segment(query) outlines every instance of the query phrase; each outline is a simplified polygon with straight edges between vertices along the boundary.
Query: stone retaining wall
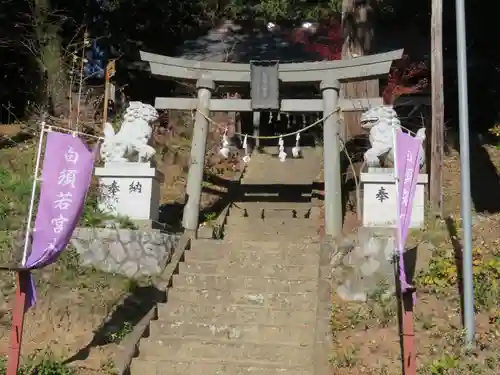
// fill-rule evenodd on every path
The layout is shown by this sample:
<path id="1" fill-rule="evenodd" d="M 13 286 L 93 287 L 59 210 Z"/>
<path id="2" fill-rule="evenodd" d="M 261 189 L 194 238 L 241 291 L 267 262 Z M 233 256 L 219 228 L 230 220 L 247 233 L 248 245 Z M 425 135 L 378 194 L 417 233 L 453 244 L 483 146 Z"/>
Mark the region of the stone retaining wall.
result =
<path id="1" fill-rule="evenodd" d="M 161 273 L 170 260 L 179 238 L 178 235 L 166 233 L 156 230 L 149 231 L 125 229 L 91 228 L 77 228 L 73 234 L 71 242 L 78 252 L 82 266 L 92 266 L 100 270 L 111 273 L 119 273 L 131 278 L 136 278 L 144 276 L 153 276 Z"/>

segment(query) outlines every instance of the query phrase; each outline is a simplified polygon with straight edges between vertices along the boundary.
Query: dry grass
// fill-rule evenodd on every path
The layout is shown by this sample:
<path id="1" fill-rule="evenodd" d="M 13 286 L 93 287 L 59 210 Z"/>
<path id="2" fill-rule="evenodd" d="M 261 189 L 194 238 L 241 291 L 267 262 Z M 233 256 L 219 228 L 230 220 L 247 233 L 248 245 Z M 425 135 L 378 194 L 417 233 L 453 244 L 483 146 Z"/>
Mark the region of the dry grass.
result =
<path id="1" fill-rule="evenodd" d="M 424 230 L 412 232 L 409 242 L 415 244 L 424 241 L 427 245 L 419 249 L 419 273 L 416 280 L 418 286 L 415 319 L 418 373 L 424 375 L 496 375 L 500 366 L 500 350 L 497 344 L 500 337 L 500 313 L 498 307 L 500 296 L 500 214 L 474 214 L 473 236 L 476 309 L 476 347 L 470 352 L 464 352 L 461 318 L 460 295 L 457 284 L 460 274 L 456 269 L 454 246 L 461 237 L 460 229 L 452 238 L 444 221 L 429 219 Z M 377 295 L 371 298 L 368 303 L 345 303 L 334 294 L 332 314 L 332 333 L 335 339 L 335 350 L 331 359 L 336 375 L 377 374 L 401 374 L 399 337 L 397 315 L 397 303 L 395 298 L 384 299 Z M 458 153 L 453 153 L 446 158 L 444 166 L 446 212 L 455 219 L 448 221 L 448 225 L 460 227 L 459 162 Z M 485 147 L 493 164 L 500 169 L 500 151 L 493 147 Z M 492 201 L 498 197 L 492 196 Z"/>

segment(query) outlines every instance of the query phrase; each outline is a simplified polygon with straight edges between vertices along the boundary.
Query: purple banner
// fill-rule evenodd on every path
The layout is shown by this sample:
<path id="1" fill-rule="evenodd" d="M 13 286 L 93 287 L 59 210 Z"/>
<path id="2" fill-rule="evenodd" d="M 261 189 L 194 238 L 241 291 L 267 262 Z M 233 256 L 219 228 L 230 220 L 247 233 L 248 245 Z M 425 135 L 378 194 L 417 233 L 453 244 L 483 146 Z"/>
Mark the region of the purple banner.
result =
<path id="1" fill-rule="evenodd" d="M 408 285 L 404 266 L 404 259 L 403 254 L 411 220 L 413 201 L 415 194 L 419 173 L 420 166 L 419 164 L 422 140 L 414 137 L 401 131 L 395 131 L 395 151 L 396 155 L 395 172 L 395 176 L 398 183 L 398 206 L 397 241 L 399 255 L 401 288 L 404 293 L 408 289 Z"/>
<path id="2" fill-rule="evenodd" d="M 94 164 L 95 152 L 91 151 L 81 139 L 69 134 L 48 131 L 42 170 L 39 205 L 32 236 L 31 252 L 25 265 L 27 269 L 39 268 L 55 262 L 62 251 L 68 244 L 82 214 L 85 200 L 91 181 Z M 28 308 L 36 302 L 36 293 L 32 279 Z"/>

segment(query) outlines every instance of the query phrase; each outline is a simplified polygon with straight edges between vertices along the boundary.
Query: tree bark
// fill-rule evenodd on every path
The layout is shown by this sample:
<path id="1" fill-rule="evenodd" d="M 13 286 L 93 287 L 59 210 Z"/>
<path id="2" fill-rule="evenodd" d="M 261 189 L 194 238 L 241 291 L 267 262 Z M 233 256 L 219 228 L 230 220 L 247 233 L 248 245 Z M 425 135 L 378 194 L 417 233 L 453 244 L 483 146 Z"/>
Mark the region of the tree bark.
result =
<path id="1" fill-rule="evenodd" d="M 430 175 L 430 193 L 431 209 L 436 216 L 444 217 L 443 202 L 443 172 L 442 167 L 444 156 L 444 104 L 443 81 L 443 58 L 442 35 L 442 0 L 432 0 L 431 31 L 431 68 L 432 112 Z"/>
<path id="2" fill-rule="evenodd" d="M 44 101 L 49 110 L 53 115 L 58 116 L 66 113 L 67 95 L 68 97 L 66 73 L 62 60 L 61 51 L 62 53 L 61 39 L 59 35 L 60 25 L 57 20 L 51 19 L 52 11 L 50 0 L 34 0 L 32 17 L 34 29 L 34 38 L 36 38 L 32 45 L 39 47 L 32 51 L 37 59 L 45 86 Z"/>
<path id="3" fill-rule="evenodd" d="M 342 11 L 342 26 L 344 41 L 342 52 L 342 59 L 349 59 L 354 58 L 372 53 L 374 40 L 374 11 L 370 4 L 369 0 L 364 1 L 352 0 L 343 0 Z M 341 88 L 341 97 L 347 98 L 380 97 L 379 84 L 378 79 L 350 83 L 343 84 Z M 349 137 L 362 133 L 359 123 L 359 118 L 361 113 L 352 112 L 344 114 L 344 132 L 343 137 L 346 141 Z"/>

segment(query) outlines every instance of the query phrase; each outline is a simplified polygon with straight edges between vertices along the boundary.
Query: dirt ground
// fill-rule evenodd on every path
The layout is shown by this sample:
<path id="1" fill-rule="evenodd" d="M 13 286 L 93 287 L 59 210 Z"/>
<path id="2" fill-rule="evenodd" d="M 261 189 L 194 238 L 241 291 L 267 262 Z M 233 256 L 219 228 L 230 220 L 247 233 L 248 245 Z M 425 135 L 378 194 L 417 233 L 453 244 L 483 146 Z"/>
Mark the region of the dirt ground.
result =
<path id="1" fill-rule="evenodd" d="M 498 209 L 498 193 L 487 195 L 487 185 L 498 187 L 499 179 L 496 171 L 500 169 L 500 151 L 496 147 L 484 146 L 481 152 L 490 157 L 481 161 L 484 165 L 473 164 L 472 179 L 473 199 L 476 209 L 473 213 L 473 246 L 476 323 L 476 344 L 472 350 L 465 350 L 463 342 L 464 329 L 461 323 L 460 282 L 461 270 L 456 268 L 461 262 L 460 241 L 461 237 L 460 200 L 460 166 L 458 153 L 453 151 L 447 156 L 444 164 L 445 210 L 448 221 L 427 217 L 425 229 L 410 232 L 408 246 L 418 245 L 417 273 L 414 280 L 417 287 L 417 299 L 414 314 L 418 373 L 422 375 L 496 375 L 500 366 L 500 350 L 497 343 L 500 338 L 500 311 L 498 306 L 500 299 L 500 213 Z M 384 375 L 401 374 L 401 354 L 398 324 L 398 303 L 395 297 L 383 297 L 383 293 L 374 292 L 365 303 L 344 302 L 334 293 L 332 307 L 331 328 L 335 343 L 331 361 L 336 375 L 354 375 L 361 374 Z M 351 212 L 348 216 L 346 233 L 351 231 L 356 222 L 356 215 Z M 495 171 L 488 177 L 484 175 L 477 181 L 478 168 Z M 477 212 L 480 204 L 482 212 Z"/>

